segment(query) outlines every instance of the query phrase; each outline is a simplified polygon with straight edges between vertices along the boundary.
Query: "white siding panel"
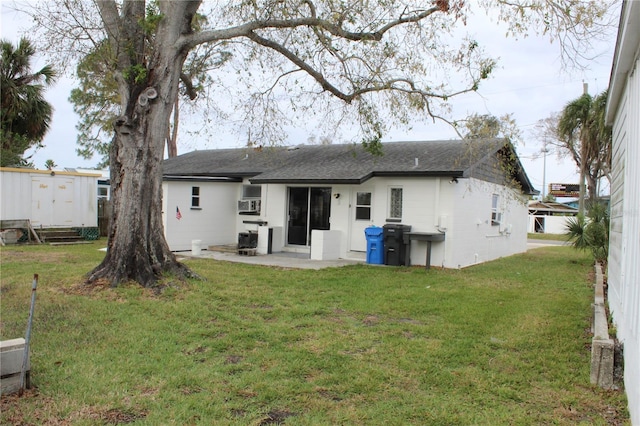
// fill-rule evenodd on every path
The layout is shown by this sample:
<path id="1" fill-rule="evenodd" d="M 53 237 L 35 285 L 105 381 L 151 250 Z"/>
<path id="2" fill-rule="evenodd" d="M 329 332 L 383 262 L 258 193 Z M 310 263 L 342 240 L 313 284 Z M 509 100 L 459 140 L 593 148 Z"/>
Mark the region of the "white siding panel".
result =
<path id="1" fill-rule="evenodd" d="M 526 247 L 528 220 L 528 209 L 525 201 L 520 195 L 505 187 L 473 179 L 461 179 L 457 185 L 453 208 L 456 214 L 452 215 L 454 231 L 451 237 L 450 245 L 453 250 L 450 263 L 445 267 L 464 267 L 477 263 L 484 262 L 526 251 Z M 493 194 L 497 194 L 499 198 L 499 210 L 502 214 L 502 226 L 491 225 L 492 200 Z"/>
<path id="2" fill-rule="evenodd" d="M 611 216 L 610 253 L 608 267 L 609 303 L 617 330 L 617 338 L 624 343 L 625 367 L 625 384 L 631 416 L 632 424 L 640 424 L 640 261 L 640 184 L 640 118 L 640 61 L 636 60 L 635 70 L 630 73 L 615 116 L 613 132 L 613 169 L 611 195 Z"/>
<path id="3" fill-rule="evenodd" d="M 203 249 L 211 245 L 223 245 L 237 243 L 237 233 L 234 219 L 237 215 L 237 202 L 241 189 L 241 185 L 237 183 L 205 182 L 192 181 L 188 182 L 176 182 L 170 181 L 163 184 L 164 193 L 163 197 L 166 207 L 163 212 L 165 216 L 165 235 L 171 251 L 182 251 L 191 250 L 193 240 L 201 240 Z M 195 185 L 200 188 L 200 209 L 191 208 L 192 189 Z M 175 212 L 178 207 L 182 217 L 178 219 Z"/>
<path id="4" fill-rule="evenodd" d="M 30 219 L 31 213 L 31 206 L 30 202 L 31 198 L 31 184 L 30 175 L 26 173 L 19 173 L 3 171 L 0 172 L 1 198 L 0 218 L 6 220 Z"/>

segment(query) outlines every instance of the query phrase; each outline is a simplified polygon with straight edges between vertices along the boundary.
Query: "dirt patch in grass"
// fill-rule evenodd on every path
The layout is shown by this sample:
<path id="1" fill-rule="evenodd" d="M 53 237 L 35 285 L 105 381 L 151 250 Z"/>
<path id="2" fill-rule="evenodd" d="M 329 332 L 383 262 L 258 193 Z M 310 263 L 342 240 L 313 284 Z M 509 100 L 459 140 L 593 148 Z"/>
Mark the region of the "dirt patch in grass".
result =
<path id="1" fill-rule="evenodd" d="M 27 252 L 19 250 L 3 250 L 2 255 L 3 263 L 56 263 L 69 260 L 69 253 L 57 251 L 45 252 L 32 252 L 34 251 Z"/>
<path id="2" fill-rule="evenodd" d="M 269 310 L 273 309 L 273 306 L 268 304 L 250 304 L 248 307 L 251 309 L 260 309 Z"/>
<path id="3" fill-rule="evenodd" d="M 228 355 L 225 360 L 225 364 L 229 364 L 234 365 L 240 363 L 243 359 L 243 357 L 238 355 Z"/>
<path id="4" fill-rule="evenodd" d="M 180 392 L 184 395 L 190 395 L 202 392 L 203 390 L 204 389 L 198 386 L 193 386 L 195 387 L 184 387 L 180 389 Z"/>
<path id="5" fill-rule="evenodd" d="M 109 425 L 119 425 L 132 423 L 145 418 L 147 414 L 145 411 L 136 411 L 132 409 L 117 409 L 113 408 L 109 409 L 104 409 L 97 407 L 84 407 L 69 416 L 66 422 L 61 424 L 67 425 L 71 425 L 84 420 L 98 421 L 102 424 Z"/>
<path id="6" fill-rule="evenodd" d="M 415 325 L 423 325 L 423 322 L 421 321 L 410 318 L 400 318 L 396 320 L 399 323 L 403 323 Z"/>
<path id="7" fill-rule="evenodd" d="M 3 395 L 0 401 L 0 424 L 11 425 L 44 424 L 54 426 L 68 426 L 84 420 L 97 421 L 102 424 L 109 425 L 115 425 L 128 424 L 145 418 L 147 414 L 144 410 L 138 411 L 134 409 L 108 409 L 86 406 L 64 418 L 60 418 L 55 414 L 61 403 L 53 398 L 40 395 L 36 388 L 26 390 L 23 396 L 13 395 Z M 26 403 L 31 407 L 36 407 L 28 412 L 21 407 Z"/>
<path id="8" fill-rule="evenodd" d="M 0 399 L 0 424 L 15 425 L 28 424 L 25 418 L 24 412 L 21 408 L 21 402 L 28 400 L 33 401 L 37 399 L 38 395 L 37 389 L 33 388 L 34 389 L 27 389 L 21 397 L 16 394 L 8 395 L 3 395 Z M 49 414 L 45 415 L 43 413 L 49 410 L 40 408 L 35 410 L 31 410 L 31 418 L 35 421 L 45 421 L 49 424 L 57 424 L 50 422 Z M 39 401 L 51 409 L 55 407 L 53 400 L 43 398 Z"/>
<path id="9" fill-rule="evenodd" d="M 237 418 L 241 417 L 245 417 L 247 413 L 246 410 L 240 409 L 233 409 L 229 412 L 231 412 L 232 416 Z"/>
<path id="10" fill-rule="evenodd" d="M 187 349 L 183 350 L 183 352 L 184 354 L 189 356 L 193 355 L 200 354 L 207 352 L 207 348 L 204 346 L 199 345 L 193 349 Z"/>
<path id="11" fill-rule="evenodd" d="M 13 289 L 14 287 L 10 285 L 3 285 L 5 286 L 0 286 L 0 296 L 1 296 L 7 293 Z"/>
<path id="12" fill-rule="evenodd" d="M 100 279 L 90 283 L 85 281 L 73 284 L 67 287 L 61 287 L 60 291 L 66 294 L 71 295 L 87 296 L 95 298 L 99 297 L 108 300 L 120 300 L 121 296 L 117 293 L 116 288 L 112 287 L 111 283 L 105 279 Z M 146 288 L 132 281 L 127 283 L 122 283 L 117 286 L 117 290 L 130 287 L 141 291 L 140 297 L 151 299 L 156 299 L 164 293 L 164 291 L 170 288 L 179 288 L 173 283 L 163 284 L 159 284 L 155 286 Z"/>
<path id="13" fill-rule="evenodd" d="M 317 394 L 323 398 L 328 399 L 335 402 L 339 402 L 343 400 L 343 398 L 332 392 L 328 390 L 324 389 L 320 389 Z"/>
<path id="14" fill-rule="evenodd" d="M 103 421 L 108 424 L 125 424 L 132 423 L 138 420 L 142 419 L 146 417 L 146 412 L 137 412 L 130 410 L 110 409 L 105 412 L 101 413 L 99 418 Z"/>
<path id="15" fill-rule="evenodd" d="M 293 413 L 286 410 L 273 410 L 266 414 L 266 417 L 261 420 L 261 421 L 257 424 L 261 426 L 266 425 L 279 425 L 284 424 L 287 418 L 292 417 L 298 415 L 295 413 Z"/>
<path id="16" fill-rule="evenodd" d="M 367 315 L 363 320 L 363 324 L 367 326 L 373 326 L 377 325 L 380 321 L 379 317 L 376 315 Z"/>
<path id="17" fill-rule="evenodd" d="M 66 294 L 75 295 L 94 295 L 94 294 L 106 291 L 111 290 L 111 287 L 108 281 L 103 279 L 90 284 L 84 282 L 80 283 L 67 287 L 61 288 L 61 291 Z"/>

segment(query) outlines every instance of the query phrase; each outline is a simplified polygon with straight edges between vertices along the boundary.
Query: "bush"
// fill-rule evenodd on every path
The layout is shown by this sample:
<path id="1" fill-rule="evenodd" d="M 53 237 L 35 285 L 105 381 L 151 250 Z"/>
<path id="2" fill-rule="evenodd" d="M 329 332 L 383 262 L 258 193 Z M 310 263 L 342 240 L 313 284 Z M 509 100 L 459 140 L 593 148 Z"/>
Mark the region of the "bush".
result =
<path id="1" fill-rule="evenodd" d="M 593 203 L 588 208 L 587 216 L 579 215 L 574 218 L 568 219 L 566 227 L 568 239 L 576 249 L 587 250 L 591 251 L 595 261 L 605 266 L 608 258 L 609 234 L 609 227 L 610 219 L 608 207 L 605 203 Z"/>

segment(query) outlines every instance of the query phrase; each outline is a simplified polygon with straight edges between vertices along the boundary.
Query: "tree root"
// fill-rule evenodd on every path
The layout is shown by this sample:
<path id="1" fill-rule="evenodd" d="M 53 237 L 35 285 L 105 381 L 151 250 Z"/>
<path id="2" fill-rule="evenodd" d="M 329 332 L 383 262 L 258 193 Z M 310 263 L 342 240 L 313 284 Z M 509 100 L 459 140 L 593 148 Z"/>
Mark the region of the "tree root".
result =
<path id="1" fill-rule="evenodd" d="M 119 267 L 114 267 L 106 257 L 105 260 L 86 276 L 85 284 L 92 285 L 99 281 L 107 281 L 112 288 L 114 288 L 123 283 L 133 281 L 146 288 L 164 288 L 165 286 L 160 284 L 165 278 L 172 277 L 182 281 L 189 279 L 193 279 L 204 281 L 204 278 L 197 274 L 184 264 L 177 261 L 178 260 L 169 261 L 164 265 L 157 264 L 133 268 Z M 133 273 L 127 273 L 127 271 L 133 271 Z"/>

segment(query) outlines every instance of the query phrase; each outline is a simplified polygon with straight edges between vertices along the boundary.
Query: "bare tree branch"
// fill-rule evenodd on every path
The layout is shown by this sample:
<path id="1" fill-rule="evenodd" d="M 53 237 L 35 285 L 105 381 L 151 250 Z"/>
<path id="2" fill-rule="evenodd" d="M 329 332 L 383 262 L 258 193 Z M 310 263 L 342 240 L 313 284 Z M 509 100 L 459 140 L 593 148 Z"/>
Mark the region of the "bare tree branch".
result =
<path id="1" fill-rule="evenodd" d="M 396 27 L 407 23 L 418 22 L 441 10 L 436 7 L 420 11 L 416 11 L 391 21 L 385 25 L 374 31 L 361 32 L 345 30 L 342 26 L 317 17 L 312 2 L 304 1 L 311 6 L 312 17 L 288 19 L 278 19 L 248 22 L 244 24 L 224 29 L 204 31 L 184 38 L 183 42 L 188 49 L 196 45 L 208 42 L 230 39 L 238 37 L 247 37 L 256 30 L 308 27 L 320 28 L 337 37 L 353 41 L 380 41 L 387 32 Z"/>

